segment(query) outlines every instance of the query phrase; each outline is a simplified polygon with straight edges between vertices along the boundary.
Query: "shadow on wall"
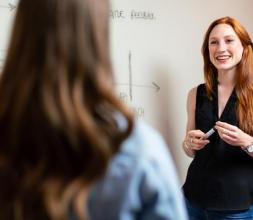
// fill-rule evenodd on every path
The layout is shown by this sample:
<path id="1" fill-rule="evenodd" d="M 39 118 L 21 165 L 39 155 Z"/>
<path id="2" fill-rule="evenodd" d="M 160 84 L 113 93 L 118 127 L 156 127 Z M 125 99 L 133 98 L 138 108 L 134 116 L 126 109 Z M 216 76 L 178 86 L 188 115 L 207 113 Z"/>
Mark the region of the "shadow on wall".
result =
<path id="1" fill-rule="evenodd" d="M 170 148 L 170 150 L 175 161 L 175 163 L 177 158 L 175 154 L 174 151 L 176 150 L 171 147 L 175 146 L 176 132 L 177 132 L 175 128 L 174 121 L 176 119 L 172 120 L 171 121 L 171 117 L 174 111 L 172 101 L 172 96 L 173 96 L 177 95 L 171 91 L 169 87 L 169 74 L 167 70 L 167 67 L 162 64 L 160 65 L 156 65 L 152 71 L 153 75 L 154 75 L 154 79 L 160 87 L 159 93 L 153 104 L 153 107 L 156 108 L 157 118 L 157 122 L 155 123 L 160 123 L 155 125 L 155 126 L 162 134 Z"/>
<path id="2" fill-rule="evenodd" d="M 185 155 L 182 148 L 182 142 L 185 134 L 186 116 L 186 95 L 179 91 L 181 88 L 182 82 L 178 81 L 181 79 L 176 78 L 178 75 L 168 71 L 168 66 L 162 65 L 156 65 L 152 72 L 154 80 L 159 83 L 160 89 L 159 94 L 155 100 L 155 103 L 153 103 L 153 108 L 156 108 L 156 111 L 158 120 L 154 126 L 161 132 L 167 143 L 170 151 L 175 163 L 178 173 L 179 177 L 182 183 L 184 181 L 187 169 L 191 160 L 187 157 Z"/>

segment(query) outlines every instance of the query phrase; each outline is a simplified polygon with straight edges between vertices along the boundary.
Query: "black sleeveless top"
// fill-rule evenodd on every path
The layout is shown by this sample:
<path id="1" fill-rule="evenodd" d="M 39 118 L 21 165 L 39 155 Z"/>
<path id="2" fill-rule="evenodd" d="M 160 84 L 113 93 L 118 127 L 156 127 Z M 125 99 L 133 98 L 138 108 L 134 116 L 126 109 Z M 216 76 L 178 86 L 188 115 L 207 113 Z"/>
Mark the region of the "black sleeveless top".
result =
<path id="1" fill-rule="evenodd" d="M 186 198 L 192 203 L 204 208 L 211 210 L 239 210 L 248 209 L 253 203 L 253 158 L 251 157 L 239 147 L 232 146 L 224 142 L 219 136 L 216 131 L 209 139 L 210 143 L 200 150 L 196 152 L 195 156 L 189 167 L 185 183 L 183 188 Z M 195 119 L 196 128 L 206 132 L 214 126 L 216 121 L 219 120 L 233 125 L 238 126 L 238 123 L 236 115 L 236 106 L 237 98 L 234 90 L 228 101 L 220 118 L 218 118 L 218 99 L 217 84 L 215 86 L 211 101 L 206 95 L 205 84 L 200 84 L 197 89 Z"/>

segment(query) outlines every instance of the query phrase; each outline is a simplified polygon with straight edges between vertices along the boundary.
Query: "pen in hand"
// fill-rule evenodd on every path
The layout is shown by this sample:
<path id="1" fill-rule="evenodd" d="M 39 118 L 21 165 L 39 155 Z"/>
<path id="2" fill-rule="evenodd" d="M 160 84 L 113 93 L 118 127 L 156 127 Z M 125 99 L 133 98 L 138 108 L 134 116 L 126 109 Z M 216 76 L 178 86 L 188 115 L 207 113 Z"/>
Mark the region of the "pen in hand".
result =
<path id="1" fill-rule="evenodd" d="M 200 139 L 208 139 L 214 132 L 215 134 L 215 130 L 216 129 L 212 128 L 207 132 L 206 132 L 203 138 Z"/>

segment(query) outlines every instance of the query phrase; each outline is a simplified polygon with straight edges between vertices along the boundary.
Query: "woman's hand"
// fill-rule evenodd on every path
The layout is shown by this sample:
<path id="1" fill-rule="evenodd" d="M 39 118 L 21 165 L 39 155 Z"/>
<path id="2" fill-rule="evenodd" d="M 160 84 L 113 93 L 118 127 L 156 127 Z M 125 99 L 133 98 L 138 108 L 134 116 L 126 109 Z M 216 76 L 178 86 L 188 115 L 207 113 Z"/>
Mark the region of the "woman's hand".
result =
<path id="1" fill-rule="evenodd" d="M 185 141 L 185 145 L 192 150 L 199 150 L 203 148 L 204 146 L 210 142 L 208 139 L 205 139 L 205 133 L 204 133 L 200 130 L 190 130 L 187 134 Z"/>
<path id="2" fill-rule="evenodd" d="M 227 143 L 234 146 L 238 146 L 244 148 L 248 146 L 253 143 L 253 137 L 244 132 L 236 126 L 234 126 L 230 124 L 223 122 L 220 121 L 216 122 L 215 128 L 216 128 L 221 139 L 225 141 Z"/>

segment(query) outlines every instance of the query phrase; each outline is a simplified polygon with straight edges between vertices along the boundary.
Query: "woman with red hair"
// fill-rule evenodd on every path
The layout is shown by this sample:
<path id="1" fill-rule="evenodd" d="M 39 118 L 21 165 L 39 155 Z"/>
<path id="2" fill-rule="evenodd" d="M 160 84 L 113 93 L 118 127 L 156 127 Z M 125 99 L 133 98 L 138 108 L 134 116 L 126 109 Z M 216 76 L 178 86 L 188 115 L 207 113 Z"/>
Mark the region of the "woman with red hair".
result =
<path id="1" fill-rule="evenodd" d="M 184 141 L 183 148 L 187 155 L 194 158 L 188 170 L 186 181 L 183 187 L 190 219 L 195 220 L 213 219 L 217 220 L 230 219 L 252 219 L 253 215 L 253 98 L 253 45 L 249 35 L 245 29 L 236 19 L 229 17 L 223 17 L 212 22 L 206 33 L 202 47 L 202 51 L 204 62 L 204 75 L 205 83 L 191 89 L 188 95 L 187 106 L 188 122 L 187 120 L 186 136 Z M 213 129 L 210 136 L 207 135 L 212 127 Z"/>

